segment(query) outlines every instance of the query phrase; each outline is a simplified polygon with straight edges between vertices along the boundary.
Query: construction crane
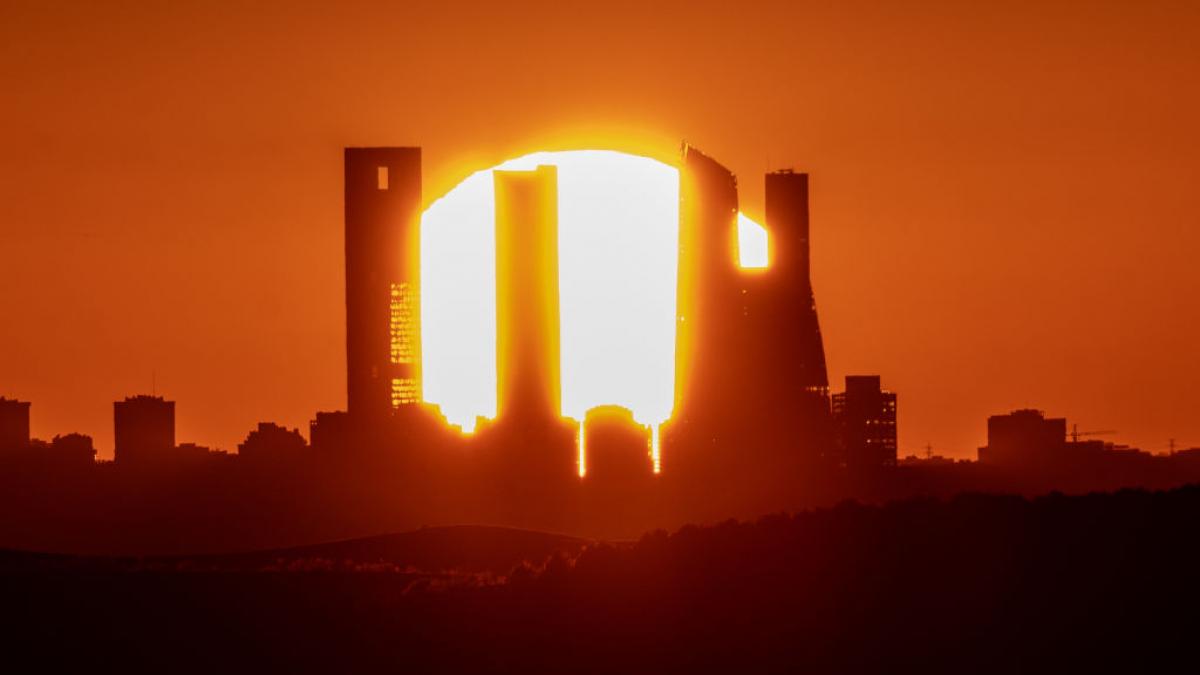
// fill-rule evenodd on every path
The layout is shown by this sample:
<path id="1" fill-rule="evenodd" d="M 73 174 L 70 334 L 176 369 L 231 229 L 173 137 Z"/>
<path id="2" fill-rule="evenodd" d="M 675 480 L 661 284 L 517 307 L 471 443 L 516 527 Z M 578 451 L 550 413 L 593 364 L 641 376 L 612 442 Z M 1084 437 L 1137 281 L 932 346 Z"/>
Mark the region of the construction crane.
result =
<path id="1" fill-rule="evenodd" d="M 1080 437 L 1104 435 L 1108 435 L 1117 433 L 1117 431 L 1113 430 L 1086 431 L 1082 432 L 1078 431 L 1078 424 L 1072 424 L 1072 430 L 1069 434 L 1071 437 L 1073 443 L 1078 443 Z"/>

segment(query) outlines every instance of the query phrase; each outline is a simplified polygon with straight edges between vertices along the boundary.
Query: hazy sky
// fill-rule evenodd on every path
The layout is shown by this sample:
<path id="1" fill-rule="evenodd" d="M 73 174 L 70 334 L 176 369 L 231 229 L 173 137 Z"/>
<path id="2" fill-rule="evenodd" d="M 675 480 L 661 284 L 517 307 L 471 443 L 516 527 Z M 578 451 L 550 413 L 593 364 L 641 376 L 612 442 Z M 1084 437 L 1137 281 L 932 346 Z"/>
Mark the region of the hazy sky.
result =
<path id="1" fill-rule="evenodd" d="M 814 281 L 833 380 L 849 373 L 878 373 L 899 396 L 901 454 L 932 444 L 936 452 L 970 457 L 985 440 L 985 416 L 1031 405 L 1148 450 L 1164 450 L 1169 438 L 1200 446 L 1200 274 L 1194 261 L 1200 248 L 1200 5 L 1192 2 L 682 2 L 400 3 L 3 2 L 0 18 L 0 394 L 33 401 L 33 431 L 42 438 L 75 430 L 95 436 L 102 456 L 111 456 L 111 401 L 152 388 L 178 401 L 178 439 L 231 449 L 260 419 L 304 427 L 314 410 L 344 407 L 341 147 L 348 145 L 421 145 L 429 201 L 469 172 L 533 150 L 604 146 L 672 160 L 684 138 L 738 174 L 743 211 L 762 217 L 762 173 L 787 166 L 812 173 Z"/>

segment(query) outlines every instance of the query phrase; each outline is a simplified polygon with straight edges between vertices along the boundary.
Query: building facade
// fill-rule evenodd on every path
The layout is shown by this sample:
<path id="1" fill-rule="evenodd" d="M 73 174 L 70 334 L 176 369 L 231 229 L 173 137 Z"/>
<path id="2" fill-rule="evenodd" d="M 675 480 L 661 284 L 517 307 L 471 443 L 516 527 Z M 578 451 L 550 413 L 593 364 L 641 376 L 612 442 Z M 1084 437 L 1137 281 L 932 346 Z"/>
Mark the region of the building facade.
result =
<path id="1" fill-rule="evenodd" d="M 866 468 L 895 466 L 897 462 L 897 398 L 895 393 L 882 390 L 880 376 L 847 376 L 845 380 L 845 391 L 834 395 L 832 399 L 832 414 L 837 435 L 841 462 L 848 468 Z"/>
<path id="2" fill-rule="evenodd" d="M 420 307 L 420 278 L 421 148 L 345 148 L 344 155 L 347 367 L 348 413 L 360 419 L 384 419 L 397 407 L 421 402 Z"/>

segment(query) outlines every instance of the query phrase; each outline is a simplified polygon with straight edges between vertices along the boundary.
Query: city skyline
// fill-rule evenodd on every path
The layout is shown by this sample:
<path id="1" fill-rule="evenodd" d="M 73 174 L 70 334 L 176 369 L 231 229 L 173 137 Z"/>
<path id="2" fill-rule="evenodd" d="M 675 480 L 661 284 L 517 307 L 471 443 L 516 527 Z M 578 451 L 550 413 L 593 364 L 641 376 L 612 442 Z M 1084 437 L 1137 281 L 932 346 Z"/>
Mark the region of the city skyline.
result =
<path id="1" fill-rule="evenodd" d="M 0 466 L 0 645 L 11 663 L 46 672 L 251 673 L 979 673 L 1172 672 L 1194 659 L 1196 626 L 1179 612 L 1200 597 L 1200 348 L 1200 3 L 1171 0 L 913 0 L 707 0 L 296 2 L 4 0 L 0 6 Z"/>
<path id="2" fill-rule="evenodd" d="M 569 180 L 572 190 L 560 195 L 558 165 L 544 152 L 476 174 L 470 180 L 484 187 L 470 216 L 460 202 L 451 213 L 479 221 L 485 232 L 467 233 L 493 243 L 492 264 L 496 347 L 492 356 L 498 400 L 495 413 L 481 416 L 483 447 L 513 453 L 512 471 L 562 465 L 563 455 L 574 453 L 578 478 L 585 479 L 592 461 L 640 472 L 623 457 L 633 451 L 653 474 L 661 473 L 664 435 L 670 451 L 684 450 L 684 466 L 713 468 L 749 450 L 751 461 L 809 473 L 808 480 L 883 471 L 896 481 L 895 466 L 939 466 L 948 460 L 927 444 L 924 457 L 899 453 L 897 393 L 883 389 L 880 375 L 847 375 L 843 392 L 831 392 L 810 271 L 809 175 L 789 169 L 766 173 L 767 265 L 747 264 L 737 178 L 716 160 L 683 143 L 677 182 L 666 194 L 678 203 L 677 277 L 674 281 L 673 409 L 669 417 L 648 422 L 614 400 L 601 400 L 583 412 L 564 410 L 559 246 L 564 216 L 591 204 L 590 226 L 611 237 L 603 202 L 620 182 L 603 174 L 629 168 L 610 160 L 621 153 L 563 153 L 574 171 L 599 157 L 589 181 Z M 422 286 L 423 236 L 448 225 L 444 218 L 421 223 L 421 147 L 371 147 L 344 149 L 346 411 L 315 411 L 309 422 L 310 439 L 276 422 L 258 422 L 237 449 L 259 468 L 310 462 L 309 448 L 348 460 L 365 451 L 406 461 L 429 451 L 446 456 L 455 474 L 471 464 L 451 449 L 478 444 L 459 435 L 478 428 L 459 428 L 439 402 L 420 397 L 425 351 L 439 342 L 423 335 L 422 311 L 449 298 L 426 298 Z M 1113 430 L 1079 432 L 1073 424 L 1069 443 L 1065 418 L 1045 419 L 1041 409 L 1023 409 L 987 417 L 987 445 L 978 448 L 978 463 L 1037 477 L 1049 467 L 1081 472 L 1081 480 L 1106 463 L 1142 472 L 1156 453 L 1088 437 L 1116 434 Z M 128 469 L 178 467 L 232 455 L 193 442 L 175 443 L 175 401 L 141 393 L 113 403 L 116 463 Z M 97 454 L 90 435 L 56 433 L 51 443 L 31 436 L 30 402 L 0 397 L 0 448 L 15 465 L 81 467 Z M 607 293 L 616 271 L 603 266 L 592 294 Z M 1196 452 L 1171 440 L 1168 455 L 1184 449 L 1187 463 Z M 594 435 L 604 451 L 584 457 Z M 553 469 L 544 476 L 560 485 L 567 475 Z M 581 200 L 589 184 L 603 189 Z M 565 448 L 569 435 L 575 434 L 573 453 Z M 617 314 L 601 319 L 621 324 Z"/>
<path id="3" fill-rule="evenodd" d="M 379 306 L 372 318 L 359 318 L 348 321 L 345 335 L 348 346 L 358 338 L 352 337 L 351 327 L 364 321 L 368 327 L 372 320 L 392 322 L 383 308 L 390 304 L 392 313 L 396 311 L 396 297 L 401 291 L 408 297 L 415 296 L 410 288 L 419 286 L 416 280 L 418 276 L 417 269 L 421 266 L 420 256 L 405 252 L 420 248 L 415 237 L 417 229 L 421 229 L 420 219 L 423 214 L 412 210 L 418 204 L 422 203 L 421 192 L 422 173 L 421 148 L 377 148 L 346 148 L 345 168 L 347 241 L 346 246 L 346 267 L 347 308 L 354 306 L 355 293 L 350 289 L 360 283 L 351 272 L 356 266 L 352 263 L 351 250 L 357 248 L 365 252 L 370 265 L 389 267 L 389 271 L 385 276 L 389 279 L 408 278 L 412 281 L 400 283 L 392 280 L 389 288 L 387 280 L 382 278 L 380 282 L 384 284 L 373 296 Z M 812 286 L 807 280 L 809 276 L 808 268 L 809 246 L 807 215 L 805 215 L 802 238 L 795 244 L 789 243 L 787 235 L 780 239 L 780 234 L 788 232 L 787 228 L 772 229 L 767 219 L 764 232 L 771 232 L 772 241 L 770 252 L 773 269 L 777 264 L 776 258 L 782 250 L 786 259 L 789 248 L 796 245 L 804 246 L 799 258 L 803 262 L 797 280 L 788 279 L 804 286 L 809 296 L 808 302 L 798 302 L 796 306 L 812 304 Z M 382 209 L 366 229 L 373 232 L 358 244 L 358 238 L 365 235 L 352 234 L 358 230 L 350 227 L 350 223 L 361 220 L 363 216 L 353 215 L 361 211 L 351 209 L 350 204 L 356 201 L 368 202 L 365 198 L 372 199 L 371 195 L 395 195 L 396 190 L 386 191 L 389 179 L 385 164 L 392 167 L 391 184 L 393 188 L 405 185 L 405 181 L 416 180 L 415 191 L 405 188 L 397 202 L 378 202 L 372 209 Z M 767 176 L 767 188 L 768 204 L 763 212 L 769 209 L 770 186 L 773 180 L 776 186 L 783 180 L 795 175 L 803 179 L 803 212 L 808 213 L 808 174 L 793 174 L 793 169 L 789 168 L 770 172 Z M 373 396 L 377 399 L 390 398 L 392 402 L 391 407 L 395 407 L 401 395 L 395 384 L 398 380 L 383 378 L 376 386 L 380 394 Z M 896 447 L 897 457 L 929 455 L 935 447 L 930 443 L 921 444 L 912 439 L 903 447 Z M 410 334 L 409 341 L 416 345 L 416 354 L 408 361 L 418 374 L 421 368 L 420 329 L 416 320 L 408 330 Z M 975 459 L 976 448 L 983 446 L 982 442 L 972 448 L 958 449 L 937 448 L 939 456 L 965 460 Z M 1176 449 L 1192 447 L 1172 434 L 1164 446 L 1152 445 L 1145 450 L 1152 454 L 1159 454 Z M 41 436 L 48 438 L 65 433 L 81 433 L 91 438 L 104 438 L 108 433 L 108 429 L 103 429 L 99 433 L 75 428 L 59 428 Z M 815 352 L 810 350 L 809 358 L 820 358 L 821 364 L 818 379 L 825 382 L 824 365 L 825 355 L 819 328 L 816 328 Z M 244 440 L 244 435 L 238 435 L 226 444 L 201 441 L 192 444 L 230 452 Z M 373 370 L 378 371 L 383 365 L 355 367 L 350 359 L 346 371 L 351 374 L 350 394 L 346 401 L 354 399 L 356 371 Z M 116 439 L 109 446 L 97 445 L 97 459 L 112 459 L 120 442 Z M 402 400 L 407 403 L 417 402 L 413 392 L 420 389 L 417 376 L 408 378 L 409 383 Z M 737 211 L 738 225 L 746 218 L 743 213 L 737 210 L 737 205 L 744 190 L 738 189 L 736 177 L 731 175 L 730 180 L 734 186 L 733 209 Z M 794 341 L 795 336 L 780 334 L 772 338 L 781 342 L 774 348 L 777 354 L 784 344 Z M 1012 410 L 1027 409 L 1040 409 L 1044 407 L 1036 403 L 1022 402 L 1007 408 Z M 301 423 L 293 426 L 306 429 L 318 411 L 311 411 Z M 406 316 L 420 313 L 412 307 L 412 299 L 404 301 Z M 351 187 L 356 181 L 362 183 L 366 189 L 358 188 L 355 199 L 351 199 Z M 720 260 L 725 253 L 719 252 L 715 257 L 710 256 L 706 264 L 712 266 L 715 260 Z M 38 425 L 31 424 L 31 437 L 40 438 Z M 396 350 L 395 334 L 390 349 L 381 345 L 375 351 Z M 155 395 L 157 388 L 157 371 L 152 374 L 154 381 L 150 392 Z M 618 405 L 610 400 L 598 404 L 596 409 Z M 709 288 L 698 294 L 704 297 L 712 296 L 715 288 Z M 681 165 L 685 164 L 689 148 L 684 144 L 681 155 L 684 159 Z M 787 304 L 792 298 L 779 297 L 772 302 Z M 494 168 L 499 176 L 502 168 L 514 163 L 501 163 Z M 845 376 L 848 382 L 861 376 L 850 373 Z M 785 213 L 781 219 L 777 213 L 776 218 L 781 223 L 788 222 L 788 217 Z M 683 290 L 685 273 L 681 271 L 679 285 Z M 380 293 L 386 293 L 390 300 L 382 302 Z M 378 416 L 387 414 L 381 407 L 374 415 Z M 555 153 L 533 153 L 531 158 Z M 388 256 L 386 251 L 398 251 L 400 255 Z M 137 393 L 134 398 L 148 398 L 145 393 Z M 415 294 L 419 305 L 421 295 L 419 287 Z M 1124 447 L 1142 447 L 1132 443 L 1126 443 Z M 987 412 L 989 416 L 998 414 L 998 409 Z M 370 330 L 358 330 L 358 335 L 367 334 Z M 752 276 L 740 283 L 752 283 Z M 367 375 L 358 375 L 359 381 L 364 381 Z M 359 394 L 361 400 L 369 397 L 364 394 Z M 412 332 L 418 336 L 416 340 L 411 339 Z M 676 397 L 682 395 L 677 386 Z M 576 415 L 578 421 L 582 420 L 583 415 Z M 344 404 L 338 408 L 345 409 L 349 406 Z M 736 258 L 736 244 L 732 250 Z M 686 312 L 681 304 L 679 312 Z M 753 227 L 762 227 L 750 221 Z M 588 154 L 567 152 L 562 154 Z M 389 360 L 384 356 L 381 364 Z M 405 210 L 406 215 L 396 215 Z M 816 320 L 815 316 L 812 321 L 815 328 Z M 354 354 L 352 349 L 344 353 Z M 561 384 L 553 385 L 561 390 Z M 610 149 L 601 152 L 615 152 Z M 720 171 L 726 171 L 719 164 Z M 749 266 L 746 271 L 754 271 Z M 290 425 L 285 422 L 284 429 Z M 400 291 L 401 287 L 408 290 Z M 358 276 L 364 276 L 361 271 Z M 360 316 L 363 310 L 358 310 Z M 1116 434 L 1120 432 L 1106 432 Z"/>
<path id="4" fill-rule="evenodd" d="M 667 188 L 655 195 L 658 223 L 677 233 L 670 240 L 668 304 L 655 308 L 670 326 L 667 368 L 651 363 L 664 383 L 638 378 L 640 369 L 624 370 L 625 391 L 661 388 L 671 403 L 646 420 L 647 409 L 632 405 L 613 415 L 628 399 L 593 398 L 591 406 L 564 408 L 562 350 L 580 351 L 572 341 L 590 337 L 601 371 L 635 355 L 636 341 L 618 340 L 632 317 L 618 306 L 639 295 L 612 291 L 615 283 L 635 272 L 619 260 L 632 241 L 618 237 L 617 257 L 594 266 L 593 286 L 583 291 L 592 300 L 617 305 L 590 323 L 608 339 L 561 329 L 560 316 L 566 306 L 559 292 L 562 223 L 593 230 L 592 237 L 612 238 L 622 216 L 643 227 L 646 217 L 606 208 L 606 202 L 646 187 L 637 184 L 646 172 L 629 168 L 647 160 L 614 152 L 564 153 L 568 190 L 559 195 L 558 167 L 552 155 L 536 155 L 469 178 L 484 189 L 473 206 L 477 215 L 458 207 L 458 219 L 478 219 L 483 231 L 449 231 L 461 241 L 464 235 L 494 244 L 483 267 L 496 277 L 482 289 L 494 297 L 495 348 L 490 363 L 476 368 L 495 370 L 496 412 L 476 412 L 500 443 L 511 443 L 525 432 L 577 425 L 577 474 L 586 477 L 584 420 L 596 413 L 610 423 L 625 414 L 648 430 L 647 449 L 655 475 L 663 466 L 660 426 L 664 425 L 673 450 L 700 444 L 729 449 L 739 445 L 756 448 L 764 458 L 779 452 L 817 463 L 834 458 L 828 378 L 810 274 L 809 176 L 789 169 L 765 175 L 768 211 L 766 265 L 745 266 L 743 228 L 736 178 L 718 162 L 684 143 L 679 168 L 653 167 L 651 182 Z M 342 448 L 370 441 L 370 434 L 390 428 L 442 445 L 423 428 L 434 421 L 462 425 L 442 405 L 448 399 L 421 397 L 425 355 L 450 333 L 425 336 L 421 311 L 456 301 L 455 295 L 426 297 L 421 269 L 430 266 L 422 238 L 454 223 L 441 219 L 421 223 L 421 148 L 346 148 L 343 161 L 347 393 L 346 411 L 315 413 L 311 423 L 314 448 L 322 419 L 340 418 L 331 444 Z M 171 461 L 175 450 L 175 401 L 139 394 L 114 403 L 115 460 L 125 466 Z M 10 450 L 25 447 L 30 441 L 29 403 L 13 401 L 3 409 L 17 416 L 4 424 Z M 896 464 L 894 399 L 888 458 L 871 464 Z M 455 278 L 477 263 L 468 257 L 449 270 Z M 287 429 L 261 421 L 239 450 L 267 428 Z M 475 332 L 469 323 L 454 330 Z M 644 198 L 633 210 L 647 210 Z M 454 436 L 443 427 L 437 436 Z"/>
<path id="5" fill-rule="evenodd" d="M 981 419 L 1001 411 L 1035 406 L 1077 420 L 1084 429 L 1117 429 L 1121 441 L 1152 451 L 1197 445 L 1200 361 L 1191 344 L 1199 279 L 1194 268 L 1197 150 L 1193 8 L 1161 6 L 1146 12 L 1118 3 L 1094 3 L 1086 11 L 1031 2 L 988 13 L 942 2 L 901 9 L 870 3 L 844 7 L 691 5 L 642 13 L 620 6 L 578 18 L 532 3 L 475 23 L 420 7 L 365 10 L 332 22 L 314 9 L 245 8 L 235 16 L 201 6 L 170 14 L 142 8 L 119 17 L 85 6 L 61 22 L 50 9 L 17 3 L 4 7 L 6 106 L 0 113 L 6 150 L 0 185 L 0 256 L 14 279 L 37 279 L 36 288 L 10 282 L 0 292 L 7 330 L 0 334 L 0 365 L 6 395 L 34 402 L 34 436 L 70 429 L 93 435 L 104 457 L 111 453 L 110 403 L 132 393 L 157 390 L 180 402 L 178 437 L 229 449 L 263 418 L 302 429 L 312 411 L 342 407 L 340 201 L 334 166 L 344 145 L 424 145 L 430 199 L 470 172 L 536 148 L 613 147 L 669 160 L 682 137 L 712 153 L 748 182 L 745 213 L 763 220 L 763 193 L 752 178 L 782 166 L 804 167 L 815 179 L 813 284 L 820 296 L 830 379 L 875 372 L 904 397 L 901 455 L 932 445 L 937 453 L 968 457 L 986 441 Z M 578 41 L 606 44 L 611 37 L 621 46 L 564 59 L 550 58 Z M 357 59 L 354 44 L 377 44 L 371 59 Z"/>

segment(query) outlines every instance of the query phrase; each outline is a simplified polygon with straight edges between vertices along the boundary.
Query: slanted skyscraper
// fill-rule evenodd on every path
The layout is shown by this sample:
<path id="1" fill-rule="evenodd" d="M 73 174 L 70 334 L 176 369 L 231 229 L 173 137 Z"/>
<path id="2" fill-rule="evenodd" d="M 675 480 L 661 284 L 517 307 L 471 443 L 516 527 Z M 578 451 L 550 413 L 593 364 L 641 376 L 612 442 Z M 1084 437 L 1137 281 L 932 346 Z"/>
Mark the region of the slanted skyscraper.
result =
<path id="1" fill-rule="evenodd" d="M 824 351 L 810 274 L 809 187 L 808 175 L 785 170 L 766 174 L 765 185 L 766 225 L 769 231 L 769 265 L 775 278 L 770 291 L 772 310 L 777 313 L 772 331 L 766 326 L 759 332 L 762 338 L 773 341 L 778 348 L 771 350 L 783 358 L 780 375 L 789 382 L 811 392 L 828 395 L 828 381 Z"/>
<path id="2" fill-rule="evenodd" d="M 354 417 L 382 419 L 399 406 L 417 403 L 421 400 L 419 319 L 420 315 L 419 260 L 421 201 L 421 148 L 346 148 L 344 158 L 348 410 Z"/>

